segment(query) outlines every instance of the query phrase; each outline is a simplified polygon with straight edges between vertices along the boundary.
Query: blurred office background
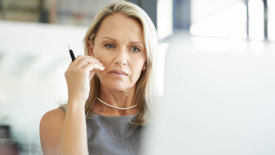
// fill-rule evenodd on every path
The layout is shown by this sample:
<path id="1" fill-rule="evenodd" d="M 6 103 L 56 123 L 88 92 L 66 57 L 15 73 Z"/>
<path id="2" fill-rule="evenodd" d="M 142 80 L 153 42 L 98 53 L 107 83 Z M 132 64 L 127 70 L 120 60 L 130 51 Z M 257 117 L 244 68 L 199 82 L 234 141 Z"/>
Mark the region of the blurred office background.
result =
<path id="1" fill-rule="evenodd" d="M 42 154 L 41 149 L 39 135 L 39 122 L 43 114 L 49 110 L 58 107 L 58 104 L 65 103 L 67 98 L 66 82 L 64 77 L 64 73 L 70 62 L 70 58 L 68 52 L 68 46 L 74 50 L 76 54 L 83 54 L 83 44 L 82 40 L 89 24 L 99 10 L 115 0 L 0 0 L 0 142 L 1 146 L 8 145 L 14 150 L 18 149 L 19 154 L 23 155 L 32 154 Z M 275 0 L 128 0 L 142 7 L 149 15 L 157 28 L 162 55 L 164 56 L 169 43 L 173 38 L 174 34 L 179 34 L 187 41 L 182 45 L 191 46 L 203 45 L 202 48 L 208 48 L 208 52 L 212 50 L 216 52 L 227 50 L 227 52 L 234 41 L 232 52 L 241 51 L 248 45 L 257 54 L 274 54 L 275 50 Z M 217 45 L 211 44 L 207 46 L 205 41 L 213 38 L 217 40 Z M 160 75 L 160 94 L 163 93 L 162 80 L 163 71 Z M 164 63 L 164 59 L 160 59 L 163 61 L 161 65 L 163 67 Z M 186 49 L 192 50 L 193 46 Z M 225 44 L 228 40 L 231 44 Z"/>

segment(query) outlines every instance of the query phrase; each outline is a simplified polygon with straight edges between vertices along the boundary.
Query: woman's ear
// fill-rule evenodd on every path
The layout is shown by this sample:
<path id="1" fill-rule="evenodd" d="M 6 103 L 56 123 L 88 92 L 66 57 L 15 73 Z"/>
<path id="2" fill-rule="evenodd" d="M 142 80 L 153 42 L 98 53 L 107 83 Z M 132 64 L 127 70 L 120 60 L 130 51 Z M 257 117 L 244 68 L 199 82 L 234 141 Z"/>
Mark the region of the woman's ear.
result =
<path id="1" fill-rule="evenodd" d="M 89 39 L 88 44 L 88 55 L 90 56 L 94 56 L 93 51 L 93 45 Z"/>

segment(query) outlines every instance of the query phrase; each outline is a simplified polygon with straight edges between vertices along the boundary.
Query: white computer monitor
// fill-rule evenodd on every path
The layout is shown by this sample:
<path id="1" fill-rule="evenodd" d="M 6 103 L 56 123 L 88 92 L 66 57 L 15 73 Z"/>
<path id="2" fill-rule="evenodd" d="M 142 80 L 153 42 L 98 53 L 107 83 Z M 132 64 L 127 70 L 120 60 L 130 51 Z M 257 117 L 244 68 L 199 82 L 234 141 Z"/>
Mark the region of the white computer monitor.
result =
<path id="1" fill-rule="evenodd" d="M 169 45 L 165 58 L 164 87 L 164 94 L 156 104 L 158 108 L 155 122 L 144 135 L 143 148 L 142 154 L 151 155 L 165 155 L 169 154 L 178 155 L 275 155 L 275 43 L 258 41 L 234 40 L 227 39 L 207 38 L 192 37 L 179 33 L 168 40 Z"/>

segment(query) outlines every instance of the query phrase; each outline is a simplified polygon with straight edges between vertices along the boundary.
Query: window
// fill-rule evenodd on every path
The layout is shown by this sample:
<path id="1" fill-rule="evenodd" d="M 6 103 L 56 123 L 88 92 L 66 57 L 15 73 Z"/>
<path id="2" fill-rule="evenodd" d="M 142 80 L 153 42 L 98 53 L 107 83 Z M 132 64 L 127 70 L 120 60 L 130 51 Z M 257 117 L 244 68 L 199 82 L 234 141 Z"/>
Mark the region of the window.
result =
<path id="1" fill-rule="evenodd" d="M 191 0 L 191 24 L 190 31 L 192 35 L 206 36 L 223 37 L 244 39 L 255 40 L 261 40 L 268 39 L 275 42 L 275 1 L 273 0 L 214 0 Z M 267 19 L 267 26 L 265 26 L 265 19 Z M 265 18 L 265 13 L 267 18 Z"/>
<path id="2" fill-rule="evenodd" d="M 157 30 L 159 38 L 160 39 L 162 39 L 172 34 L 173 30 L 173 25 L 172 21 L 173 17 L 172 12 L 173 5 L 172 1 L 168 0 L 158 0 L 157 5 Z"/>
<path id="3" fill-rule="evenodd" d="M 251 0 L 248 2 L 248 6 L 249 10 L 248 12 L 249 18 L 249 39 L 254 40 L 263 40 L 264 38 L 264 8 L 262 0 Z"/>
<path id="4" fill-rule="evenodd" d="M 191 26 L 190 30 L 192 35 L 209 36 L 221 37 L 240 38 L 246 38 L 246 7 L 242 0 L 191 0 Z"/>
<path id="5" fill-rule="evenodd" d="M 275 41 L 275 1 L 273 0 L 268 0 L 268 14 L 269 18 L 268 16 L 269 21 L 268 22 L 268 26 L 269 38 L 271 41 Z"/>

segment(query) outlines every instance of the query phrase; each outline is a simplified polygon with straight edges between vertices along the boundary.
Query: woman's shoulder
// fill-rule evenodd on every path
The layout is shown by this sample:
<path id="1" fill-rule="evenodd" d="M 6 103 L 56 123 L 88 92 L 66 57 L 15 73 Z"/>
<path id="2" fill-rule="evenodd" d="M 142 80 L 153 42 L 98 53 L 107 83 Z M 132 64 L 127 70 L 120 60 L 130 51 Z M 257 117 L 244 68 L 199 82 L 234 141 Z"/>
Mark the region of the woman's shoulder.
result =
<path id="1" fill-rule="evenodd" d="M 46 119 L 58 118 L 61 117 L 61 118 L 65 117 L 66 108 L 66 104 L 63 104 L 59 106 L 59 107 L 49 111 L 44 114 L 41 120 Z"/>
<path id="2" fill-rule="evenodd" d="M 42 117 L 40 121 L 40 130 L 44 130 L 44 129 L 46 130 L 51 129 L 58 128 L 59 124 L 61 126 L 63 123 L 65 119 L 65 113 L 59 106 L 58 108 L 51 110 L 45 113 Z"/>
<path id="3" fill-rule="evenodd" d="M 51 110 L 45 113 L 42 117 L 40 123 L 40 127 L 44 125 L 47 126 L 51 124 L 59 123 L 64 121 L 65 117 L 65 113 L 61 108 L 58 108 Z"/>
<path id="4" fill-rule="evenodd" d="M 47 112 L 43 115 L 42 119 L 46 119 L 44 118 L 48 119 L 61 117 L 65 117 L 66 105 L 62 105 L 57 108 L 51 110 Z"/>

